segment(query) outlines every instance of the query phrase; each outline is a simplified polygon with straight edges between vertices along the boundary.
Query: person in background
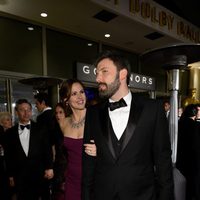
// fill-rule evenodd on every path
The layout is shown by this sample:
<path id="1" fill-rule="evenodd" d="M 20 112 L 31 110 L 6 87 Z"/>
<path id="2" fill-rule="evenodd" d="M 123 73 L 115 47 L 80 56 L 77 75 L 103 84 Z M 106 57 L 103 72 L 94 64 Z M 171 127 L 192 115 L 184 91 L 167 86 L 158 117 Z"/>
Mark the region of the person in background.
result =
<path id="1" fill-rule="evenodd" d="M 47 93 L 40 92 L 42 93 L 39 93 L 34 96 L 35 100 L 36 107 L 39 113 L 36 120 L 39 126 L 47 128 L 48 134 L 49 132 L 49 137 L 52 144 L 53 146 L 54 140 L 54 136 L 52 132 L 52 123 L 54 115 L 54 113 L 52 109 L 49 104 L 49 97 Z"/>
<path id="2" fill-rule="evenodd" d="M 183 108 L 181 107 L 179 107 L 178 110 L 178 119 L 179 121 L 181 117 L 183 112 Z"/>
<path id="3" fill-rule="evenodd" d="M 0 126 L 3 128 L 4 132 L 9 128 L 13 127 L 12 126 L 12 115 L 8 112 L 0 112 Z"/>
<path id="4" fill-rule="evenodd" d="M 55 136 L 56 140 L 55 143 L 58 144 L 60 140 L 64 139 L 63 138 L 63 135 L 59 125 L 67 116 L 67 113 L 65 108 L 63 104 L 63 103 L 60 102 L 56 104 L 55 109 L 55 122 L 56 134 L 56 138 Z"/>
<path id="5" fill-rule="evenodd" d="M 59 146 L 62 153 L 56 152 L 56 156 L 55 165 L 61 170 L 55 170 L 55 178 L 60 180 L 59 188 L 63 191 L 64 195 L 62 195 L 54 199 L 75 200 L 81 200 L 81 193 L 82 171 L 82 151 L 88 152 L 89 156 L 96 156 L 96 148 L 95 144 L 91 144 L 95 141 L 91 140 L 87 143 L 89 144 L 84 144 L 84 150 L 83 147 L 83 135 L 85 123 L 86 107 L 86 97 L 83 84 L 79 81 L 74 79 L 70 79 L 63 82 L 60 89 L 60 97 L 65 109 L 63 110 L 59 107 L 60 108 L 56 107 L 56 117 L 63 135 L 63 139 Z M 64 110 L 66 111 L 66 116 L 64 119 Z M 60 160 L 63 163 L 59 164 Z"/>
<path id="6" fill-rule="evenodd" d="M 169 100 L 165 100 L 164 103 L 164 108 L 167 119 L 169 119 L 170 109 L 170 104 Z"/>
<path id="7" fill-rule="evenodd" d="M 47 136 L 52 146 L 53 158 L 55 158 L 55 134 L 53 130 L 54 122 L 54 113 L 51 107 L 50 106 L 50 99 L 47 93 L 41 92 L 39 93 L 38 93 L 34 96 L 35 100 L 36 107 L 39 112 L 39 114 L 36 119 L 37 123 L 43 130 L 46 129 L 45 131 L 49 134 Z M 45 178 L 43 188 L 43 192 L 42 199 L 45 200 L 50 200 L 51 198 L 51 180 L 50 182 L 47 178 L 46 180 Z"/>
<path id="8" fill-rule="evenodd" d="M 63 103 L 60 102 L 56 104 L 55 109 L 55 115 L 56 119 L 58 122 L 64 120 L 67 115 L 66 110 L 65 112 L 65 108 L 63 104 Z"/>
<path id="9" fill-rule="evenodd" d="M 54 169 L 54 173 L 52 198 L 55 200 L 64 200 L 64 187 L 65 177 L 64 173 L 66 169 L 66 155 L 64 154 L 63 145 L 63 141 L 64 139 L 63 134 L 59 125 L 67 116 L 67 115 L 64 104 L 60 102 L 56 104 L 55 109 L 55 119 L 54 123 L 55 123 L 54 129 L 55 135 L 55 154 Z"/>
<path id="10" fill-rule="evenodd" d="M 186 179 L 186 200 L 200 200 L 200 148 L 199 150 L 200 142 L 200 133 L 199 135 L 200 128 L 200 124 L 196 121 L 196 117 L 198 110 L 196 105 L 194 104 L 190 104 L 185 107 L 185 108 L 181 117 L 179 121 L 178 132 L 178 140 L 177 155 L 177 159 L 176 166 Z"/>
<path id="11" fill-rule="evenodd" d="M 3 200 L 7 200 L 11 199 L 11 189 L 9 186 L 8 176 L 6 166 L 4 153 L 5 143 L 6 130 L 7 130 L 12 127 L 12 115 L 8 112 L 0 112 L 0 199 Z"/>
<path id="12" fill-rule="evenodd" d="M 130 71 L 130 65 L 126 58 L 114 51 L 107 51 L 102 53 L 95 63 L 96 71 L 96 80 L 98 84 L 99 96 L 105 100 L 98 104 L 88 107 L 86 117 L 84 136 L 84 143 L 88 143 L 92 138 L 95 142 L 97 149 L 97 157 L 89 157 L 85 152 L 83 155 L 83 177 L 82 200 L 174 200 L 174 195 L 171 154 L 171 148 L 168 130 L 168 124 L 165 115 L 162 102 L 151 99 L 144 99 L 133 94 L 128 87 Z"/>
<path id="13" fill-rule="evenodd" d="M 46 132 L 41 129 L 35 122 L 31 121 L 32 113 L 32 107 L 30 103 L 25 99 L 19 99 L 16 103 L 15 111 L 18 117 L 19 121 L 16 125 L 11 128 L 7 130 L 6 134 L 5 145 L 5 152 L 6 164 L 8 172 L 9 177 L 10 185 L 16 187 L 17 200 L 38 200 L 41 195 L 41 187 L 44 177 L 47 179 L 53 179 L 53 163 L 51 145 L 47 139 Z"/>
<path id="14" fill-rule="evenodd" d="M 196 104 L 197 109 L 197 113 L 196 120 L 198 122 L 200 122 L 200 104 Z"/>

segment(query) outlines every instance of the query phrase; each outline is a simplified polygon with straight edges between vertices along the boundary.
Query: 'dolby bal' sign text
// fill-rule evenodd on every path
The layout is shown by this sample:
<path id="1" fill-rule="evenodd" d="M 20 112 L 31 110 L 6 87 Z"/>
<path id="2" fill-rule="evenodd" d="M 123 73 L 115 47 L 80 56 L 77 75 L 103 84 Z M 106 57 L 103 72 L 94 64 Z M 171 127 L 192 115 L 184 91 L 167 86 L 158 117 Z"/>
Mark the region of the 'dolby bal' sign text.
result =
<path id="1" fill-rule="evenodd" d="M 155 78 L 154 78 L 147 76 L 139 74 L 131 73 L 129 84 L 129 86 L 136 89 L 140 89 L 154 91 L 155 89 Z M 77 79 L 81 80 L 82 81 L 95 83 L 96 81 L 96 68 L 92 65 L 78 62 L 77 65 Z"/>

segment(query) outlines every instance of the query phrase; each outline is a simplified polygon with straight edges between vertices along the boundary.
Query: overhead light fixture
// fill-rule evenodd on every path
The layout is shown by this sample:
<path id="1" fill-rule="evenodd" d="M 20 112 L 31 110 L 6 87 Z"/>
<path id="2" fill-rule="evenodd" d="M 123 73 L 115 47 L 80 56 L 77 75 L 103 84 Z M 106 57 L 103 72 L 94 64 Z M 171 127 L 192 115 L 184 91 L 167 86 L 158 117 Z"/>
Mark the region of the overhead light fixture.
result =
<path id="1" fill-rule="evenodd" d="M 109 38 L 111 35 L 107 33 L 108 34 L 103 35 L 107 38 Z"/>
<path id="2" fill-rule="evenodd" d="M 35 29 L 32 27 L 28 27 L 26 28 L 30 31 L 33 31 Z"/>
<path id="3" fill-rule="evenodd" d="M 91 43 L 86 44 L 90 47 L 94 44 Z"/>
<path id="4" fill-rule="evenodd" d="M 43 16 L 44 18 L 48 16 L 48 14 L 44 12 L 40 14 L 42 18 Z"/>

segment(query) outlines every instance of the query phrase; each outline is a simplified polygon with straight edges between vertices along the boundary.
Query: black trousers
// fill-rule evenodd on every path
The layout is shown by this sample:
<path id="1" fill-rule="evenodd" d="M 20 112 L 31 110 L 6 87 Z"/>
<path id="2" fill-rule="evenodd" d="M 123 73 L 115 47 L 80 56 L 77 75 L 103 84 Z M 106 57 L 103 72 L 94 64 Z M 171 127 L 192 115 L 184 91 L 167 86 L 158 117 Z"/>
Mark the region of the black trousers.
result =
<path id="1" fill-rule="evenodd" d="M 51 200 L 52 198 L 52 185 L 51 180 L 44 179 L 41 190 L 41 200 Z"/>

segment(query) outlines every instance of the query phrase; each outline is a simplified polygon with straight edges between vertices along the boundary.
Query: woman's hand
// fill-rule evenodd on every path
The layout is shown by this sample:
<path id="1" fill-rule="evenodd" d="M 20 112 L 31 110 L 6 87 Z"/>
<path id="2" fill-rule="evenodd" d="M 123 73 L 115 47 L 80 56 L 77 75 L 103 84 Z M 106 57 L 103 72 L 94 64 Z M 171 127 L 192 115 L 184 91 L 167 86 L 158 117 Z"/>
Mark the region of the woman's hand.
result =
<path id="1" fill-rule="evenodd" d="M 91 156 L 97 156 L 97 151 L 96 144 L 95 146 L 94 140 L 90 140 L 91 143 L 87 144 L 84 144 L 85 149 L 85 153 Z"/>

